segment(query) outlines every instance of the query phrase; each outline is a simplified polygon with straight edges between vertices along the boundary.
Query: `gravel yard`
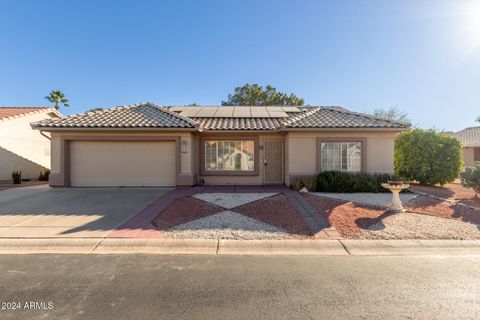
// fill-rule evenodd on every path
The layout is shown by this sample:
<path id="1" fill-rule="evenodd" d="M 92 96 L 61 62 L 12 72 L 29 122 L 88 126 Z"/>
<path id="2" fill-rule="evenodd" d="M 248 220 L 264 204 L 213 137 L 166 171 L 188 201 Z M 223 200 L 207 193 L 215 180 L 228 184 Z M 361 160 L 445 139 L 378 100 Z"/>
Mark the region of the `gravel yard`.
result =
<path id="1" fill-rule="evenodd" d="M 480 213 L 451 203 L 421 196 L 412 200 L 406 207 L 411 212 L 395 214 L 386 213 L 383 209 L 361 205 L 357 205 L 352 202 L 307 194 L 303 196 L 311 205 L 318 210 L 317 214 L 323 214 L 337 231 L 345 238 L 354 239 L 480 239 Z"/>
<path id="2" fill-rule="evenodd" d="M 200 193 L 192 196 L 183 197 L 175 200 L 171 203 L 153 219 L 152 224 L 158 228 L 163 238 L 184 239 L 193 239 L 197 238 L 210 239 L 238 239 L 249 240 L 272 239 L 304 239 L 310 237 L 310 230 L 296 210 L 284 194 L 276 193 Z"/>
<path id="3" fill-rule="evenodd" d="M 383 208 L 388 208 L 391 204 L 392 195 L 389 191 L 389 193 L 334 193 L 317 192 L 313 193 L 309 193 L 314 195 L 324 197 L 341 200 L 363 205 L 374 207 Z M 411 193 L 400 193 L 401 202 L 406 203 L 416 198 L 418 195 Z"/>
<path id="4" fill-rule="evenodd" d="M 360 233 L 360 238 L 369 239 L 452 239 L 467 240 L 480 239 L 480 224 L 476 224 L 466 223 L 458 220 L 442 218 L 420 214 L 412 213 L 399 213 L 387 216 Z"/>
<path id="5" fill-rule="evenodd" d="M 242 239 L 246 240 L 267 239 L 292 239 L 298 237 L 280 228 L 267 224 L 255 219 L 230 211 L 223 211 L 223 212 L 212 215 L 182 224 L 176 226 L 164 231 L 163 231 L 164 238 L 180 239 L 191 239 L 195 238 L 210 239 Z"/>

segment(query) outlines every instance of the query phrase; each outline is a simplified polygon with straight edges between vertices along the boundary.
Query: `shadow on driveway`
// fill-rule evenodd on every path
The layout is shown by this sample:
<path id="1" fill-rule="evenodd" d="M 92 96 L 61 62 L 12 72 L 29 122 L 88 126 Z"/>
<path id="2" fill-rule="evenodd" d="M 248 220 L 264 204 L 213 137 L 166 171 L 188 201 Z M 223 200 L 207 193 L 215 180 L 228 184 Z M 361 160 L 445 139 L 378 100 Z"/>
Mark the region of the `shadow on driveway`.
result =
<path id="1" fill-rule="evenodd" d="M 122 224 L 154 200 L 172 190 L 171 188 L 52 188 L 41 186 L 10 189 L 0 192 L 0 237 L 103 237 Z"/>

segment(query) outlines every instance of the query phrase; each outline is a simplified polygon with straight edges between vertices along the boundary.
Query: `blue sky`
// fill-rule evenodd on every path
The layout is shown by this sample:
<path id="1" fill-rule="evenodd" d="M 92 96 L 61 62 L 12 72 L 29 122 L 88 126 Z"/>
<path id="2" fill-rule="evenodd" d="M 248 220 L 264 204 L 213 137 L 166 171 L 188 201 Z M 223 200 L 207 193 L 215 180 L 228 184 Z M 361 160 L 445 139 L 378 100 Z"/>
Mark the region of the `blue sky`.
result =
<path id="1" fill-rule="evenodd" d="M 149 101 L 167 105 L 196 104 L 219 104 L 237 86 L 247 83 L 271 84 L 281 91 L 296 94 L 312 105 L 340 105 L 359 112 L 371 111 L 376 108 L 396 106 L 407 113 L 419 127 L 456 130 L 475 125 L 474 119 L 480 115 L 480 1 L 363 1 L 359 0 L 343 1 L 239 1 L 10 1 L 0 0 L 0 105 L 46 105 L 44 97 L 52 89 L 61 89 L 71 101 L 71 107 L 60 110 L 65 114 L 78 113 L 94 107 L 105 107 Z"/>

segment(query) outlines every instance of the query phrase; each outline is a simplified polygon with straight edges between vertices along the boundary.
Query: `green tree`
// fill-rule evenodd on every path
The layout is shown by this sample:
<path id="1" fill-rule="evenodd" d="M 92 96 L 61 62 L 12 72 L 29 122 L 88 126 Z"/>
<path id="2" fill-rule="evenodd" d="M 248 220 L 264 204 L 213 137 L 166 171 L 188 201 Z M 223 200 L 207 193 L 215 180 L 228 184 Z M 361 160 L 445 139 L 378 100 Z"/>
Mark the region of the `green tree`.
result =
<path id="1" fill-rule="evenodd" d="M 69 105 L 69 101 L 61 91 L 57 90 L 52 90 L 49 95 L 45 97 L 49 102 L 54 103 L 55 103 L 55 109 L 58 110 L 59 110 L 60 106 L 59 105 L 60 103 L 64 106 L 68 107 Z"/>
<path id="2" fill-rule="evenodd" d="M 272 85 L 263 86 L 256 84 L 246 84 L 243 86 L 235 88 L 234 93 L 228 95 L 228 101 L 222 101 L 222 105 L 227 106 L 300 106 L 304 105 L 304 100 L 293 94 L 289 94 L 278 92 Z"/>
<path id="3" fill-rule="evenodd" d="M 411 122 L 407 114 L 404 112 L 395 107 L 394 107 L 387 108 L 378 108 L 374 110 L 371 114 L 376 117 L 384 119 L 393 120 L 409 123 Z"/>
<path id="4" fill-rule="evenodd" d="M 456 138 L 447 136 L 446 134 L 438 132 L 433 129 L 429 130 L 416 129 L 403 133 L 396 139 L 395 143 L 394 156 L 395 160 L 394 167 L 396 175 L 411 181 L 417 181 L 422 184 L 426 185 L 443 184 L 454 181 L 458 177 L 463 163 L 461 153 L 461 144 Z"/>

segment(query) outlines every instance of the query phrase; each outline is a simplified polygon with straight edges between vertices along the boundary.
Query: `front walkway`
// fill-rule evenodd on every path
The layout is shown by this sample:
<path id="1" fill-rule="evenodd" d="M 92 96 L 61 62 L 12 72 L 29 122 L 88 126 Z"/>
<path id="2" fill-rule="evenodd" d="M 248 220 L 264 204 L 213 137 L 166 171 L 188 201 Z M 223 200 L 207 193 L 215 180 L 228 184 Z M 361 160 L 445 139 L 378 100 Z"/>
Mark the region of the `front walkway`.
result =
<path id="1" fill-rule="evenodd" d="M 176 189 L 157 199 L 142 210 L 123 225 L 107 236 L 115 238 L 185 238 L 214 237 L 234 239 L 264 239 L 272 236 L 279 239 L 296 238 L 339 239 L 339 235 L 321 215 L 298 193 L 285 186 L 198 186 L 186 189 Z M 229 234 L 221 233 L 222 229 L 229 229 Z M 180 231 L 171 232 L 180 228 Z"/>

